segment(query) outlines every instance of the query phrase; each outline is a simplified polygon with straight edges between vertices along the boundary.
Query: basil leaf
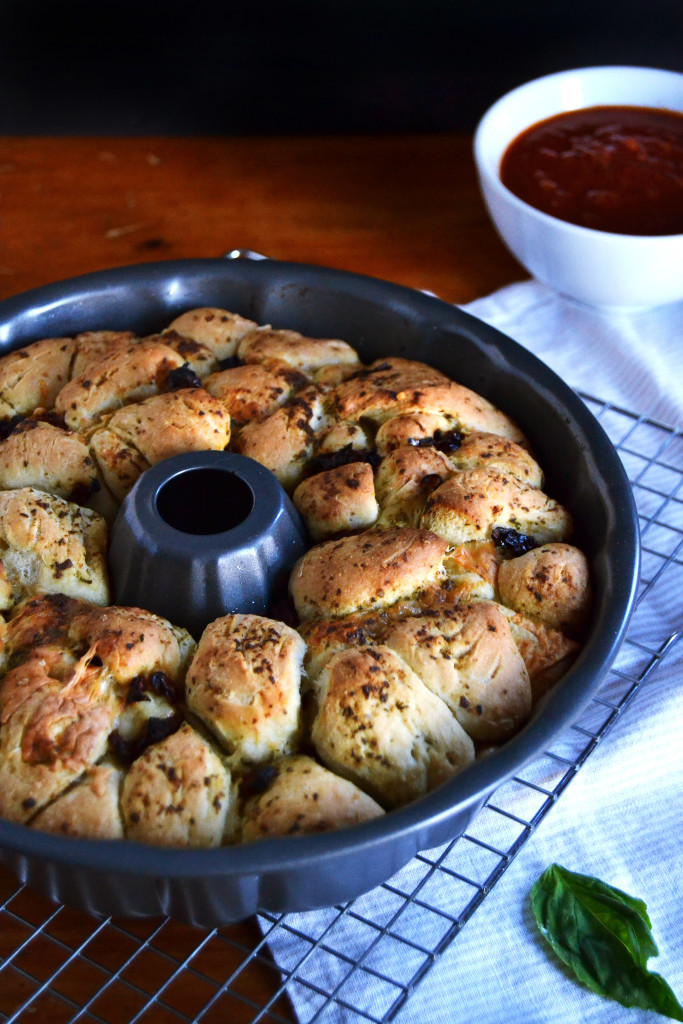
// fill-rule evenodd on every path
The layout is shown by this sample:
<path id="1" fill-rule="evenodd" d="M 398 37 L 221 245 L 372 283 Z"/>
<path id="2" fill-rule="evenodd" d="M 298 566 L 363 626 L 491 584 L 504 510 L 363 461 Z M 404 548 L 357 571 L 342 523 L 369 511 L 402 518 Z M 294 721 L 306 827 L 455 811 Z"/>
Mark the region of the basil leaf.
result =
<path id="1" fill-rule="evenodd" d="M 531 889 L 532 908 L 540 930 L 560 958 L 592 991 L 617 1001 L 625 1006 L 653 1010 L 678 1021 L 683 1021 L 683 1008 L 665 980 L 658 974 L 648 971 L 647 962 L 650 957 L 658 955 L 645 903 L 596 878 L 572 872 L 554 863 L 544 872 Z"/>

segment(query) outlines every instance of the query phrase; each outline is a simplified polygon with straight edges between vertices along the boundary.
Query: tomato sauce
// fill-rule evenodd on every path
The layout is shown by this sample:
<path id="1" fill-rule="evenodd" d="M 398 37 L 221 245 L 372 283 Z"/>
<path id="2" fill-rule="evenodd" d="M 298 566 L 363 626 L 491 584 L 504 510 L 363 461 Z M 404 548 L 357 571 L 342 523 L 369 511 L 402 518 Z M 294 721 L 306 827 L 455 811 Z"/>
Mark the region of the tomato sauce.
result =
<path id="1" fill-rule="evenodd" d="M 683 114 L 663 109 L 626 106 L 596 106 L 560 114 L 533 125 L 514 139 L 503 156 L 500 171 L 502 183 L 516 195 L 539 210 L 563 220 L 596 230 L 633 235 L 665 235 L 683 233 Z"/>

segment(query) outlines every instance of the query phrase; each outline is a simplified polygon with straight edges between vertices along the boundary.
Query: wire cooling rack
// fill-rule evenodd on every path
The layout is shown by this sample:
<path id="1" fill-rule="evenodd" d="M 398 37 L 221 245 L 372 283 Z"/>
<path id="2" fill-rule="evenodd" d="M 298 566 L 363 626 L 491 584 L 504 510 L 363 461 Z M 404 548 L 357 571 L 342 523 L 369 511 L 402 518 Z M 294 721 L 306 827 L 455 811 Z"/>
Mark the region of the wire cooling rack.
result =
<path id="1" fill-rule="evenodd" d="M 0 870 L 0 1022 L 48 1021 L 54 1024 L 155 1024 L 294 1021 L 289 994 L 304 990 L 310 1011 L 303 1024 L 312 1024 L 334 1008 L 349 1022 L 388 1022 L 409 998 L 441 953 L 451 944 L 596 747 L 677 642 L 678 636 L 643 637 L 633 625 L 606 683 L 578 721 L 543 756 L 496 791 L 462 837 L 437 850 L 415 857 L 406 868 L 372 894 L 372 913 L 366 909 L 366 897 L 315 915 L 315 931 L 301 924 L 309 915 L 268 915 L 223 929 L 201 930 L 166 919 L 125 920 L 101 919 L 48 902 Z M 679 431 L 584 394 L 580 395 L 601 422 L 617 448 L 631 480 L 639 511 L 643 556 L 638 605 L 666 576 L 683 571 L 683 436 Z M 269 943 L 298 950 L 290 965 L 281 954 L 277 967 L 269 953 Z M 365 1003 L 371 982 L 372 1009 Z"/>

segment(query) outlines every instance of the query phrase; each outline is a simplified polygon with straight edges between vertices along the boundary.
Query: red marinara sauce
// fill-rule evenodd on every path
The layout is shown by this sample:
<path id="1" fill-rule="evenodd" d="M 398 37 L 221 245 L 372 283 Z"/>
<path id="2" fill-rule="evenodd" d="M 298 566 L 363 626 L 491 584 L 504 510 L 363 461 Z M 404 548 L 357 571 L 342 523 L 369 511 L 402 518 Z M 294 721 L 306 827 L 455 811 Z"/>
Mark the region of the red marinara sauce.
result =
<path id="1" fill-rule="evenodd" d="M 515 138 L 504 153 L 500 169 L 502 183 L 521 199 L 543 212 L 578 225 L 603 231 L 631 235 L 666 235 L 683 233 L 683 113 L 655 108 L 611 105 L 590 107 L 556 115 L 533 125 Z"/>

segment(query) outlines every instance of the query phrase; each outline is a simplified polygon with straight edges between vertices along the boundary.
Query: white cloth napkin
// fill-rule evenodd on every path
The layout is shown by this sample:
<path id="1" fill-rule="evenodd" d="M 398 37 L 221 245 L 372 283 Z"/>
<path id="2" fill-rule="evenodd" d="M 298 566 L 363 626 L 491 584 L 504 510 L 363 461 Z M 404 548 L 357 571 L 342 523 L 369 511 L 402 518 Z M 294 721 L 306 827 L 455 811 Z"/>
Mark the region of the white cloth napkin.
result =
<path id="1" fill-rule="evenodd" d="M 662 974 L 683 1001 L 683 640 L 660 665 L 471 918 L 439 958 L 394 1019 L 399 1024 L 440 1024 L 446 1022 L 552 1024 L 646 1024 L 661 1019 L 649 1012 L 625 1009 L 582 988 L 559 964 L 535 928 L 529 908 L 529 889 L 551 862 L 600 878 L 646 901 L 661 954 L 648 967 Z M 612 314 L 580 306 L 533 280 L 507 287 L 463 308 L 502 330 L 539 356 L 573 387 L 676 428 L 683 424 L 683 303 L 638 315 Z M 683 552 L 643 600 L 631 628 L 647 643 L 658 643 L 683 626 Z M 276 929 L 270 948 L 284 970 L 296 964 L 309 947 L 287 931 Z M 323 1000 L 303 986 L 291 985 L 288 991 L 302 1022 L 310 1021 Z M 383 1019 L 380 984 L 364 973 L 356 983 L 365 986 L 362 1001 L 371 1020 Z M 309 935 L 319 933 L 331 919 L 328 911 L 287 916 L 287 923 Z M 336 1003 L 329 1003 L 315 1019 L 328 1024 L 354 1024 L 364 1018 Z M 363 914 L 371 919 L 383 913 L 381 889 L 362 898 Z M 673 505 L 679 516 L 671 533 L 683 538 L 683 488 Z M 345 940 L 353 956 L 355 936 L 353 921 L 348 923 Z M 448 882 L 441 894 L 430 892 L 429 902 L 448 901 Z M 386 969 L 391 943 L 381 946 L 380 964 Z M 683 469 L 682 444 L 672 455 Z M 318 978 L 324 990 L 331 979 Z"/>

